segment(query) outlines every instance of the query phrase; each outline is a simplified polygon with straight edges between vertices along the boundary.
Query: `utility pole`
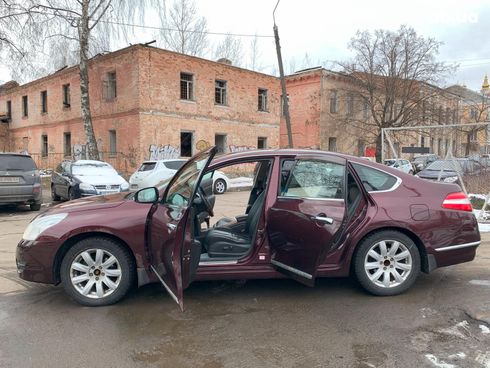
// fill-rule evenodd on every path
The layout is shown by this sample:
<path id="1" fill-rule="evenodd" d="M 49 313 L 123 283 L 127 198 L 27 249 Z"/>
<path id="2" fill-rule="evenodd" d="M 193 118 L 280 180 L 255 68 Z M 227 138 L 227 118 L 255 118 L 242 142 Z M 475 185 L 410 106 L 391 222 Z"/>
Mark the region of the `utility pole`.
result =
<path id="1" fill-rule="evenodd" d="M 293 148 L 293 140 L 291 128 L 291 124 L 289 110 L 289 105 L 287 92 L 286 87 L 286 83 L 284 75 L 284 71 L 282 59 L 278 28 L 275 21 L 275 12 L 279 4 L 280 0 L 278 0 L 273 12 L 274 28 L 273 26 L 277 54 L 280 76 L 282 95 L 283 109 L 282 114 L 283 112 L 285 118 L 288 138 L 288 148 Z"/>

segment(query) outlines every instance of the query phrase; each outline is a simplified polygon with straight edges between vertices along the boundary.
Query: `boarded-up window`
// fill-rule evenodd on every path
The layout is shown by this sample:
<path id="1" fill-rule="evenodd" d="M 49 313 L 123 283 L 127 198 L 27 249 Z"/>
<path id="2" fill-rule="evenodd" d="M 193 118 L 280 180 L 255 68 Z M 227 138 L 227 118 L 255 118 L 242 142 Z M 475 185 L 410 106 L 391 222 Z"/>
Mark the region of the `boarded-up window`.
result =
<path id="1" fill-rule="evenodd" d="M 193 75 L 188 73 L 180 73 L 180 98 L 184 100 L 192 100 L 194 99 L 193 92 Z"/>

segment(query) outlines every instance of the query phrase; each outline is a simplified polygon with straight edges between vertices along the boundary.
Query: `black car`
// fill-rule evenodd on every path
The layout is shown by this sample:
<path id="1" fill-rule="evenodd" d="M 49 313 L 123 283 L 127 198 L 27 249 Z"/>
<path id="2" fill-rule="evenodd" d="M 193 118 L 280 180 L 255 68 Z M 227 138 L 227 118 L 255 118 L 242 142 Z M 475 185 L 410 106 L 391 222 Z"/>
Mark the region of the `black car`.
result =
<path id="1" fill-rule="evenodd" d="M 105 162 L 92 160 L 79 160 L 75 161 L 64 161 L 59 164 L 51 176 L 51 191 L 52 199 L 56 201 L 62 199 L 70 200 L 88 196 L 110 194 L 129 191 L 129 183 L 117 173 L 117 171 L 109 164 Z"/>
<path id="2" fill-rule="evenodd" d="M 452 159 L 438 160 L 430 164 L 423 170 L 418 173 L 417 176 L 424 179 L 433 180 L 439 180 L 448 183 L 452 183 L 461 184 L 458 176 L 463 177 L 466 175 L 478 175 L 485 171 L 485 167 L 475 160 L 467 158 L 456 158 Z"/>
<path id="3" fill-rule="evenodd" d="M 419 171 L 423 170 L 434 161 L 439 160 L 439 157 L 435 154 L 423 154 L 425 155 L 416 156 L 412 162 L 415 172 L 419 172 Z"/>
<path id="4" fill-rule="evenodd" d="M 0 203 L 7 204 L 28 204 L 31 210 L 36 211 L 40 210 L 42 201 L 42 192 L 41 179 L 35 163 L 31 156 L 22 154 L 8 153 L 0 153 Z"/>

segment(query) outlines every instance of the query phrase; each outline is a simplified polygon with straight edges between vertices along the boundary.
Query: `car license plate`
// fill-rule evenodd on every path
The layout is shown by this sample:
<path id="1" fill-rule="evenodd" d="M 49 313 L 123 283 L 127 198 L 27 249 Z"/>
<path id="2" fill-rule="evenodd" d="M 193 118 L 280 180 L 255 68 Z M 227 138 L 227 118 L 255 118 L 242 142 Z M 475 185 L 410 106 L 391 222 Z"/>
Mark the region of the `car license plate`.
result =
<path id="1" fill-rule="evenodd" d="M 131 187 L 131 189 L 138 189 L 138 185 L 136 184 L 132 184 Z"/>
<path id="2" fill-rule="evenodd" d="M 18 183 L 20 182 L 20 178 L 18 177 L 0 177 L 0 183 Z"/>

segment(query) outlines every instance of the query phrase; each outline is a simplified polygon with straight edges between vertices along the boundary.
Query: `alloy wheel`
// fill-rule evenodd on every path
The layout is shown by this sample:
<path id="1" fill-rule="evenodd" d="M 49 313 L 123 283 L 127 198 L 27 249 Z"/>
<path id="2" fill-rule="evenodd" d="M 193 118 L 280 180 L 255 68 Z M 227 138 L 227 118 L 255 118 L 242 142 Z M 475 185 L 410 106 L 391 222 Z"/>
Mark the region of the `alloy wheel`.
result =
<path id="1" fill-rule="evenodd" d="M 413 262 L 411 254 L 406 245 L 399 241 L 393 240 L 382 240 L 374 244 L 367 253 L 364 259 L 364 270 L 370 281 L 379 287 L 386 288 L 391 288 L 396 287 L 404 283 L 411 274 L 413 266 Z"/>
<path id="2" fill-rule="evenodd" d="M 217 180 L 215 183 L 215 192 L 218 194 L 223 194 L 226 190 L 226 183 L 222 180 Z"/>
<path id="3" fill-rule="evenodd" d="M 103 249 L 88 249 L 78 254 L 74 259 L 70 266 L 70 281 L 77 292 L 86 297 L 94 299 L 99 299 L 107 297 L 117 289 L 121 281 L 122 273 L 121 267 L 116 257 L 108 251 Z"/>

